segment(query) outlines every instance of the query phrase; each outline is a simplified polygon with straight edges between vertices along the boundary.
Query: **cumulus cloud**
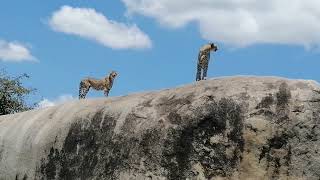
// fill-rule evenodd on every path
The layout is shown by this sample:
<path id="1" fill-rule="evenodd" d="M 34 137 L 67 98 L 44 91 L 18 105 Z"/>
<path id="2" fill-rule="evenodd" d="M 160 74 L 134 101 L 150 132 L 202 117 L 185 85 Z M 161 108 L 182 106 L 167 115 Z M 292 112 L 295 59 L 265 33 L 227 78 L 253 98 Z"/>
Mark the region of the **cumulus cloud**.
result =
<path id="1" fill-rule="evenodd" d="M 36 59 L 33 55 L 32 57 L 30 50 L 24 45 L 18 42 L 8 42 L 4 40 L 0 40 L 0 60 L 5 61 L 15 62 L 30 61 L 36 61 Z"/>
<path id="2" fill-rule="evenodd" d="M 127 8 L 128 14 L 139 14 L 154 18 L 163 25 L 173 28 L 179 28 L 191 22 L 195 22 L 199 27 L 200 32 L 203 38 L 208 40 L 217 41 L 233 46 L 240 47 L 256 44 L 266 43 L 271 44 L 278 44 L 301 45 L 308 47 L 319 46 L 320 42 L 320 1 L 316 0 L 269 0 L 265 1 L 249 0 L 179 0 L 122 0 Z"/>
<path id="3" fill-rule="evenodd" d="M 38 104 L 38 108 L 43 108 L 55 106 L 63 103 L 74 99 L 72 95 L 62 95 L 63 96 L 59 96 L 57 99 L 51 100 L 45 98 L 41 101 Z"/>
<path id="4" fill-rule="evenodd" d="M 135 25 L 128 25 L 123 23 L 110 20 L 102 14 L 90 8 L 75 8 L 68 6 L 62 6 L 58 11 L 54 12 L 52 16 L 49 21 L 51 28 L 56 31 L 79 36 L 88 39 L 93 40 L 107 47 L 118 49 L 139 49 L 150 48 L 152 45 L 150 38 Z"/>

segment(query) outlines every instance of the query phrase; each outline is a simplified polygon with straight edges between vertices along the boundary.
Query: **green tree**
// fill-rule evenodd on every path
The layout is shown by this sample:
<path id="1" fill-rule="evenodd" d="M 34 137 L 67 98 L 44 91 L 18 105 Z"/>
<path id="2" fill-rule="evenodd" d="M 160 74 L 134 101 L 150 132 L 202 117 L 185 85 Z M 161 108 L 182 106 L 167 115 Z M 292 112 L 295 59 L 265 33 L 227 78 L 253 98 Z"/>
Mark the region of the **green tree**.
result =
<path id="1" fill-rule="evenodd" d="M 28 105 L 26 102 L 26 97 L 35 91 L 35 89 L 31 88 L 24 87 L 22 83 L 23 78 L 24 79 L 28 79 L 30 77 L 26 74 L 23 74 L 17 77 L 11 77 L 6 74 L 7 73 L 1 72 L 0 75 L 0 115 L 12 114 L 15 113 L 24 111 L 29 110 L 34 108 L 34 105 Z"/>

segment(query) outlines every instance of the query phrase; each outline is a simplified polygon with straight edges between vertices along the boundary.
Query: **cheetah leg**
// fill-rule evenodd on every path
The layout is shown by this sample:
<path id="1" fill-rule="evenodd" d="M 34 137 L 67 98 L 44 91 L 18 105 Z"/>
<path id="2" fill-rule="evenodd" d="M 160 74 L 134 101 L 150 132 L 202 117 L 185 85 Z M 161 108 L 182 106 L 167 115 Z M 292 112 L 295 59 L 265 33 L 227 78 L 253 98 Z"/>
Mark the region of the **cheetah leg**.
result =
<path id="1" fill-rule="evenodd" d="M 83 97 L 83 92 L 84 86 L 83 88 L 84 84 L 81 80 L 79 87 L 79 99 L 82 99 Z"/>
<path id="2" fill-rule="evenodd" d="M 84 99 L 85 98 L 84 93 L 84 88 L 83 88 L 79 90 L 79 99 Z"/>
<path id="3" fill-rule="evenodd" d="M 105 91 L 104 89 L 104 93 L 105 97 L 109 97 L 108 96 L 110 90 L 106 89 Z"/>
<path id="4" fill-rule="evenodd" d="M 85 87 L 83 90 L 83 94 L 81 95 L 83 95 L 83 99 L 85 99 L 88 92 L 89 92 L 90 86 L 89 87 Z"/>
<path id="5" fill-rule="evenodd" d="M 90 86 L 88 87 L 82 87 L 80 90 L 79 95 L 79 99 L 85 99 L 88 92 L 90 88 Z"/>
<path id="6" fill-rule="evenodd" d="M 196 81 L 200 81 L 201 79 L 201 67 L 199 63 L 197 65 L 197 72 L 196 77 Z"/>
<path id="7" fill-rule="evenodd" d="M 206 80 L 207 78 L 207 74 L 208 66 L 207 66 L 203 68 L 203 75 L 202 80 Z"/>

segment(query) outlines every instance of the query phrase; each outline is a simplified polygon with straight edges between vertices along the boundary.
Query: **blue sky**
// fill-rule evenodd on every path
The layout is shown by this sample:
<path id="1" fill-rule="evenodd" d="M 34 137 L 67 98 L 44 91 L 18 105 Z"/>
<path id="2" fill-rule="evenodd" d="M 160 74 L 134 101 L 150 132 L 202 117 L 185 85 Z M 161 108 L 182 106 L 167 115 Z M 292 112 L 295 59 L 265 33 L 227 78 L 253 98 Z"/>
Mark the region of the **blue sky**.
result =
<path id="1" fill-rule="evenodd" d="M 197 54 L 200 46 L 208 42 L 218 43 L 219 51 L 212 55 L 208 73 L 209 77 L 240 75 L 280 76 L 291 78 L 320 80 L 320 66 L 318 44 L 320 40 L 320 28 L 314 25 L 316 20 L 312 16 L 320 17 L 320 8 L 309 9 L 316 6 L 317 1 L 311 1 L 302 5 L 298 3 L 293 6 L 285 7 L 273 0 L 268 4 L 264 5 L 258 4 L 236 3 L 232 0 L 228 1 L 215 1 L 197 4 L 195 0 L 183 1 L 179 0 L 173 1 L 160 0 L 156 1 L 130 0 L 100 1 L 102 0 L 66 1 L 59 0 L 51 1 L 32 0 L 28 1 L 9 0 L 1 2 L 0 11 L 0 66 L 6 70 L 10 75 L 28 74 L 32 77 L 24 83 L 39 90 L 36 95 L 30 101 L 39 101 L 43 99 L 54 101 L 61 96 L 78 96 L 78 86 L 81 79 L 88 76 L 99 78 L 103 77 L 113 69 L 120 73 L 109 96 L 119 96 L 137 92 L 162 89 L 193 83 L 195 79 Z M 101 16 L 111 22 L 116 22 L 114 33 L 103 32 L 105 26 L 98 26 L 88 31 L 92 19 L 98 18 L 96 23 L 102 22 Z M 101 97 L 104 93 L 92 91 L 87 95 L 91 97 Z M 295 13 L 301 13 L 301 18 L 294 19 L 291 15 Z M 278 13 L 276 18 L 268 15 Z M 291 10 L 279 11 L 283 7 Z M 78 16 L 89 11 L 89 15 Z M 126 29 L 132 34 L 127 35 Z M 185 2 L 178 6 L 179 2 Z M 124 32 L 120 33 L 121 27 Z"/>

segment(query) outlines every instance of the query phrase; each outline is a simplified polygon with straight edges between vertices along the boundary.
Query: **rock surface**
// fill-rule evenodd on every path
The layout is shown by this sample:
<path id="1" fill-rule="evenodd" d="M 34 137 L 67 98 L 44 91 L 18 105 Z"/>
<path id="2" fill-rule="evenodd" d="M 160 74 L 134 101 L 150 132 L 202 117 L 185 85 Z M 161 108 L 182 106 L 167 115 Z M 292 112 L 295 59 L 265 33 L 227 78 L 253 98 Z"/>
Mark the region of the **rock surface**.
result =
<path id="1" fill-rule="evenodd" d="M 121 97 L 74 101 L 55 107 L 0 117 L 0 179 L 115 179 L 199 179 L 320 179 L 320 86 L 313 81 L 301 80 L 292 80 L 270 77 L 229 77 L 204 81 L 187 86 L 155 92 L 137 94 Z"/>

